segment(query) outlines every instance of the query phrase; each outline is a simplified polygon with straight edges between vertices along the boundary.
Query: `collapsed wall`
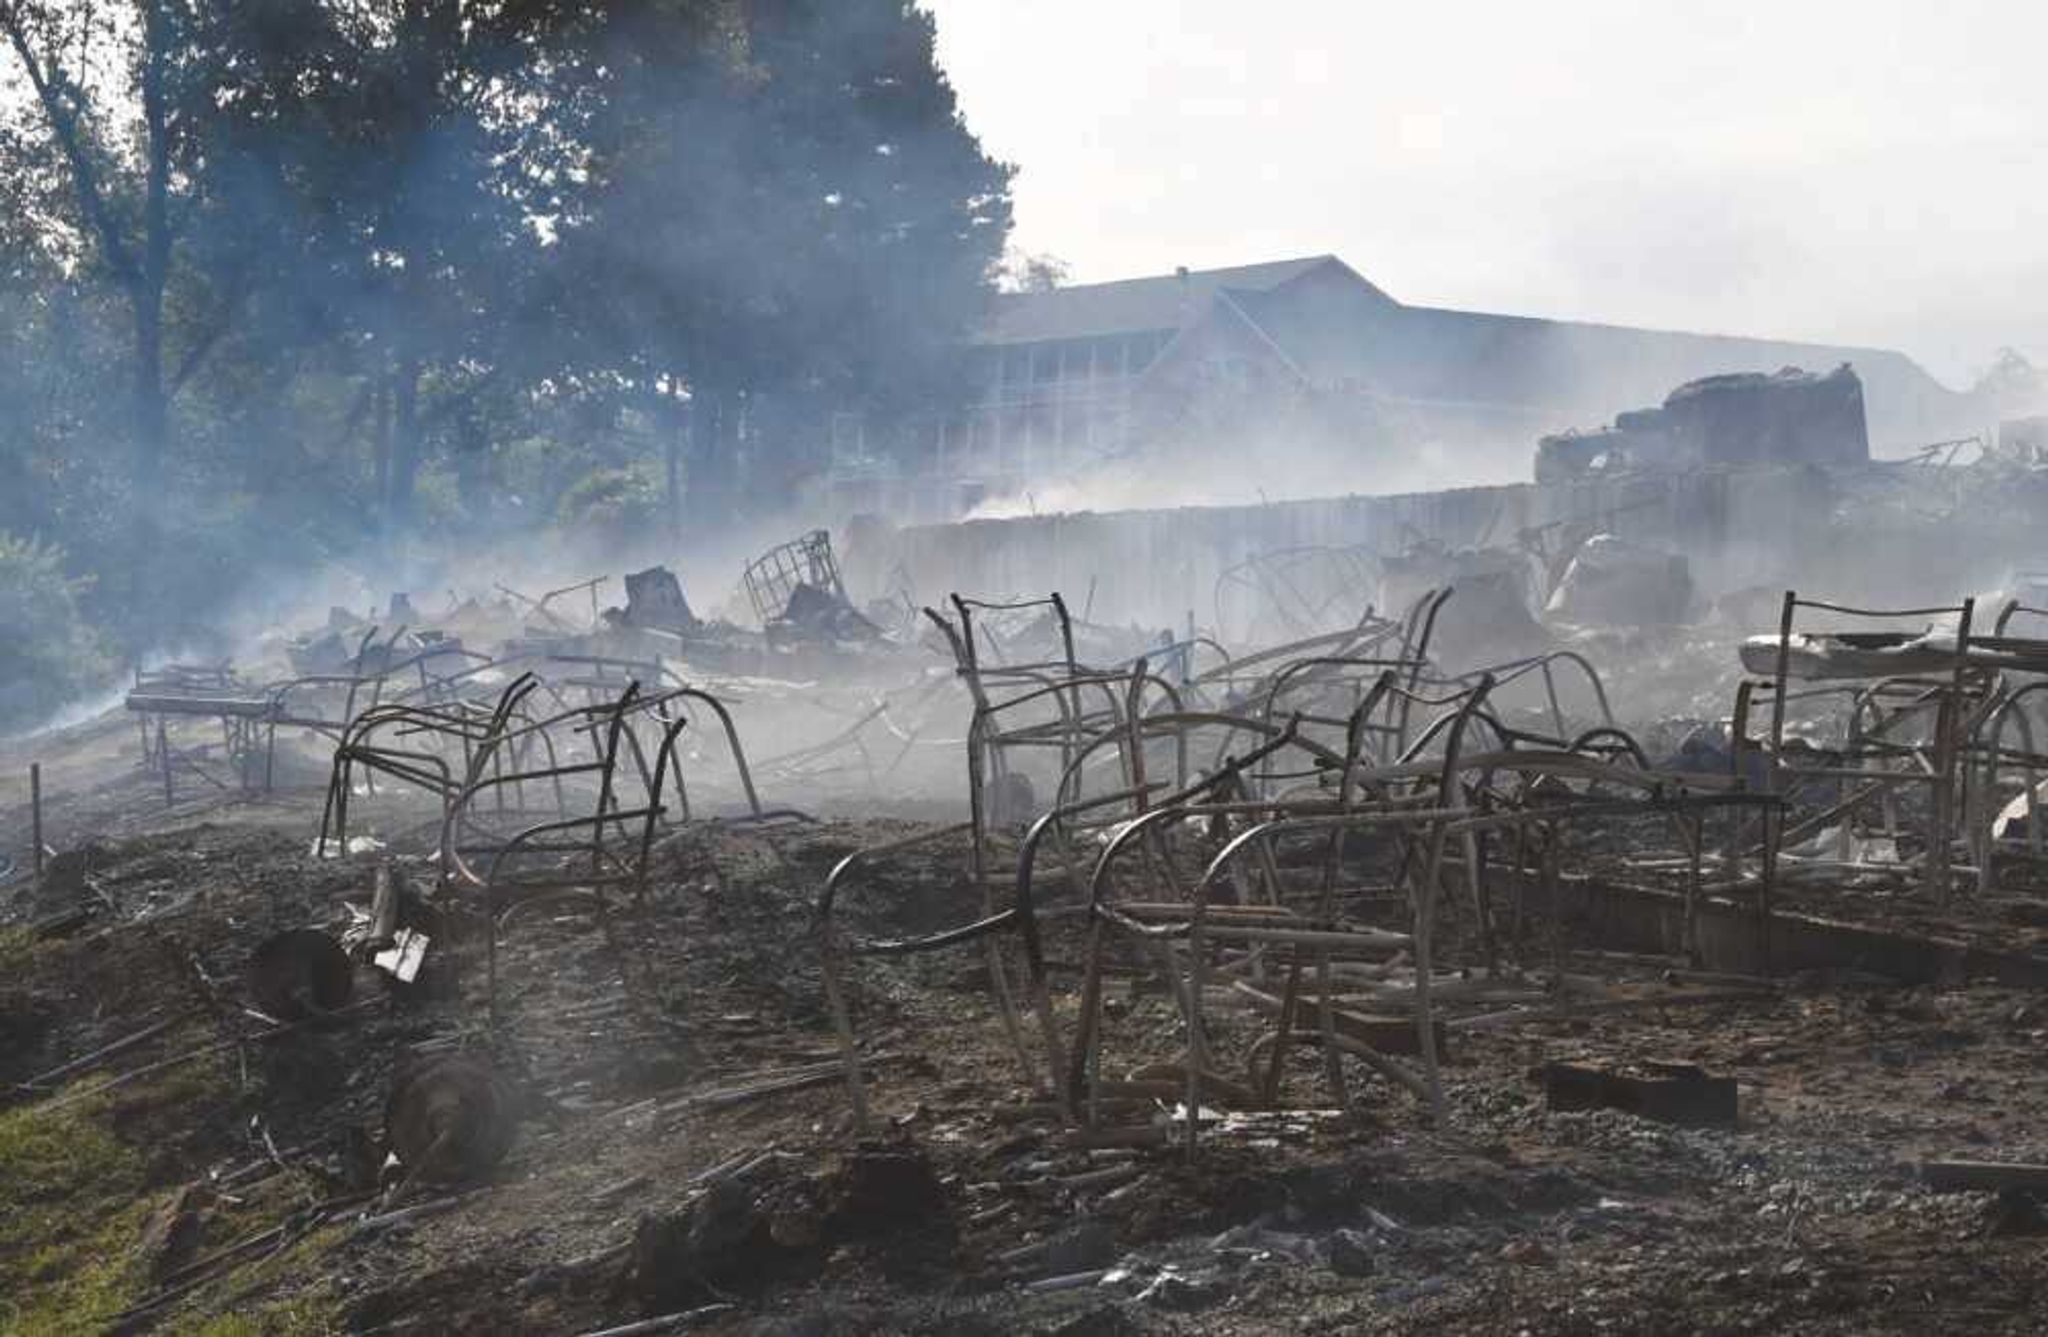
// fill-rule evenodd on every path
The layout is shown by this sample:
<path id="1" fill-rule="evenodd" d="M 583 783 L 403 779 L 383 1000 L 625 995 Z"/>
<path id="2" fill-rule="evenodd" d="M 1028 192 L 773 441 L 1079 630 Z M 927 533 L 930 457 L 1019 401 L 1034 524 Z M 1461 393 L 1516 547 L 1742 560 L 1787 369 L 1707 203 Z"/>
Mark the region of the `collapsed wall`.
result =
<path id="1" fill-rule="evenodd" d="M 1242 629 L 1256 621 L 1263 603 L 1292 603 L 1318 620 L 1400 608 L 1421 588 L 1488 583 L 1488 606 L 1503 610 L 1513 601 L 1575 624 L 1574 605 L 1598 602 L 1605 622 L 1684 621 L 1705 605 L 1747 605 L 1758 590 L 1800 585 L 1888 605 L 2001 584 L 2013 570 L 2048 566 L 2034 539 L 2040 506 L 2048 503 L 2048 467 L 2032 421 L 2007 423 L 2006 442 L 1963 471 L 1937 449 L 1904 462 L 1872 462 L 1859 377 L 1847 364 L 1822 376 L 1796 370 L 1711 376 L 1676 387 L 1659 407 L 1621 413 L 1610 428 L 1542 438 L 1536 453 L 1535 483 L 1387 496 L 1344 496 L 1263 504 L 1047 515 L 890 529 L 876 521 L 861 527 L 849 559 L 863 590 L 930 603 L 957 589 L 999 599 L 1060 591 L 1093 621 Z M 1593 536 L 1608 536 L 1601 552 L 1666 594 L 1620 600 L 1562 591 L 1573 554 Z M 1304 598 L 1293 581 L 1313 553 L 1346 553 L 1346 560 L 1320 562 L 1320 590 Z M 1625 617 L 1619 609 L 1656 601 L 1655 617 Z"/>
<path id="2" fill-rule="evenodd" d="M 1388 496 L 1347 496 L 1255 505 L 1075 513 L 890 529 L 870 523 L 846 552 L 849 578 L 864 595 L 890 593 L 932 604 L 956 589 L 989 597 L 1026 596 L 1057 589 L 1095 621 L 1180 625 L 1190 612 L 1204 625 L 1243 624 L 1256 591 L 1224 577 L 1259 556 L 1298 548 L 1365 548 L 1386 556 L 1424 545 L 1455 549 L 1514 544 L 1523 532 L 1571 524 L 1687 555 L 1703 595 L 1777 581 L 1822 561 L 1826 520 L 1836 505 L 1840 482 L 1829 470 L 1796 467 L 1634 474 L 1549 485 L 1524 484 Z M 1378 591 L 1360 590 L 1354 617 Z"/>

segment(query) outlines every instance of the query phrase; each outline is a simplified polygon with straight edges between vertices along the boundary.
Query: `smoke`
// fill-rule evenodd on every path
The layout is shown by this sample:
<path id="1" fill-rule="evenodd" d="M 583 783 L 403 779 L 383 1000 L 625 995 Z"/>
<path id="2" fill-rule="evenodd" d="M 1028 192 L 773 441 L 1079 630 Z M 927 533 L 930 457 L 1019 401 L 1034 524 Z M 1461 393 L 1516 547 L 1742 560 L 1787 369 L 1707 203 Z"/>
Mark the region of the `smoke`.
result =
<path id="1" fill-rule="evenodd" d="M 1247 505 L 1359 494 L 1394 494 L 1432 490 L 1455 478 L 1462 485 L 1513 482 L 1526 467 L 1507 443 L 1485 455 L 1490 464 L 1475 468 L 1475 458 L 1445 443 L 1425 441 L 1396 450 L 1361 446 L 1352 450 L 1300 438 L 1274 437 L 1261 439 L 1176 441 L 1169 451 L 1147 452 L 1063 474 L 978 504 L 965 519 L 1004 519 L 1025 516 L 1185 507 Z"/>
<path id="2" fill-rule="evenodd" d="M 273 662 L 280 639 L 322 625 L 331 606 L 383 624 L 390 595 L 404 591 L 424 615 L 510 587 L 529 595 L 658 563 L 675 567 L 700 614 L 746 612 L 730 598 L 748 558 L 816 523 L 787 499 L 819 466 L 833 412 L 898 397 L 979 305 L 1009 230 L 1008 168 L 982 154 L 930 52 L 929 16 L 894 0 L 805 0 L 765 6 L 583 6 L 570 16 L 497 10 L 451 32 L 442 6 L 365 16 L 349 5 L 204 9 L 148 45 L 52 42 L 45 59 L 75 65 L 81 134 L 112 126 L 97 184 L 116 207 L 98 212 L 11 50 L 0 64 L 0 536 L 50 540 L 96 654 L 72 653 L 61 619 L 14 617 L 0 562 L 0 633 L 40 648 L 31 673 L 0 655 L 0 727 L 16 727 L 69 698 L 98 702 L 117 676 L 170 660 Z M 112 281 L 89 252 L 143 255 L 141 199 L 153 188 L 170 193 L 161 344 L 140 335 L 151 283 Z M 164 55 L 194 95 L 153 138 L 137 125 L 131 62 Z M 166 383 L 166 413 L 130 412 L 129 385 L 146 401 L 152 358 Z M 166 177 L 143 168 L 156 150 L 177 166 Z M 77 17 L 50 5 L 53 34 Z"/>
<path id="3" fill-rule="evenodd" d="M 2001 1 L 1655 7 L 1609 0 L 1392 9 L 1333 0 L 1299 0 L 1285 18 L 1228 0 L 1187 0 L 1172 7 L 1171 37 L 1160 37 L 1160 7 L 1043 0 L 1025 25 L 983 0 L 932 0 L 967 111 L 999 153 L 1028 165 L 1018 189 L 1019 245 L 1061 253 L 1080 280 L 1334 249 L 1407 301 L 1904 349 L 1950 384 L 1965 384 L 2001 344 L 2048 361 L 2048 312 L 2029 298 L 2048 280 L 2048 188 L 2018 165 L 2038 159 L 2048 97 L 2039 68 L 2048 10 Z M 1060 70 L 1060 98 L 1042 96 L 1044 70 Z"/>
<path id="4" fill-rule="evenodd" d="M 1119 453 L 1053 469 L 1038 459 L 1037 474 L 975 506 L 969 519 L 1198 505 L 1242 505 L 1325 496 L 1398 494 L 1528 481 L 1538 439 L 1565 430 L 1602 428 L 1623 412 L 1655 406 L 1686 381 L 1732 373 L 1774 373 L 1788 367 L 1823 373 L 1847 362 L 1860 376 L 1874 455 L 1905 456 L 1933 441 L 1989 434 L 2013 394 L 1952 392 L 1908 359 L 1888 352 L 1687 334 L 1418 307 L 1391 302 L 1343 270 L 1327 265 L 1272 291 L 1192 310 L 1191 322 L 1134 384 L 1132 443 Z M 1054 382 L 1024 410 L 998 408 L 1022 427 L 1050 415 L 1069 389 Z"/>

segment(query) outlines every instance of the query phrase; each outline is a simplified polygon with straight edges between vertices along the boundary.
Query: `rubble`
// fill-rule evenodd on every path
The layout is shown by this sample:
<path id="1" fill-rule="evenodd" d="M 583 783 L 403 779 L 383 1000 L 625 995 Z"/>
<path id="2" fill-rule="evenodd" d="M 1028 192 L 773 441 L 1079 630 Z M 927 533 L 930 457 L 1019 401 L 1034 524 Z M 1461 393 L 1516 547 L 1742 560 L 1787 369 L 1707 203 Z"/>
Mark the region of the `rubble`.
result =
<path id="1" fill-rule="evenodd" d="M 1464 662 L 1535 654 L 1549 648 L 1553 640 L 1534 615 L 1541 600 L 1532 597 L 1532 568 L 1528 554 L 1503 547 L 1449 551 L 1437 545 L 1417 545 L 1387 559 L 1380 588 L 1388 609 L 1407 609 L 1425 596 L 1447 588 L 1458 592 L 1445 606 L 1434 630 L 1434 641 L 1443 653 Z"/>
<path id="2" fill-rule="evenodd" d="M 943 1268 L 956 1242 L 949 1199 L 925 1154 L 913 1146 L 856 1147 L 823 1172 L 806 1174 L 774 1154 L 751 1157 L 709 1175 L 701 1192 L 679 1214 L 643 1216 L 636 1224 L 627 1265 L 628 1284 L 642 1306 L 652 1311 L 683 1310 L 714 1297 L 758 1293 L 766 1287 L 816 1276 L 832 1249 L 856 1249 L 883 1276 L 901 1279 Z"/>
<path id="3" fill-rule="evenodd" d="M 259 943 L 249 960 L 246 975 L 250 997 L 267 1016 L 287 1023 L 332 1017 L 351 1001 L 354 985 L 353 966 L 340 944 L 331 936 L 318 930 L 300 929 L 277 933 Z"/>
<path id="4" fill-rule="evenodd" d="M 1641 469 L 1668 471 L 1793 462 L 1837 466 L 1867 463 L 1870 453 L 1860 378 L 1846 364 L 1822 376 L 1788 367 L 1774 374 L 1736 373 L 1703 378 L 1674 388 L 1661 407 L 1618 413 L 1612 426 L 1598 431 L 1547 436 L 1539 442 L 1534 466 L 1537 483 L 1560 483 L 1585 476 Z"/>
<path id="5" fill-rule="evenodd" d="M 399 1073 L 384 1110 L 386 1143 L 405 1175 L 405 1185 L 458 1183 L 475 1179 L 493 1169 L 509 1152 L 519 1124 L 518 1097 L 508 1080 L 483 1061 L 461 1055 L 431 1057 Z"/>
<path id="6" fill-rule="evenodd" d="M 7 1119 L 89 1129 L 148 1148 L 162 1189 L 121 1186 L 123 1281 L 94 1317 L 192 1321 L 250 1303 L 318 1306 L 328 1328 L 376 1328 L 427 1312 L 458 1328 L 599 1332 L 805 1321 L 908 1330 L 1213 1330 L 1620 1327 L 1687 1296 L 1709 1327 L 1892 1319 L 1850 1279 L 1879 1263 L 1942 1306 L 1973 1266 L 1994 1323 L 2032 1314 L 2041 1095 L 2027 1082 L 2048 958 L 2035 823 L 2009 814 L 2048 774 L 2030 739 L 2042 656 L 2019 603 L 1983 618 L 1964 602 L 1895 615 L 1780 592 L 1769 618 L 1670 626 L 1629 608 L 1581 628 L 1555 609 L 1518 657 L 1451 630 L 1504 625 L 1607 553 L 1596 529 L 1561 527 L 1519 548 L 1412 556 L 1399 579 L 1451 572 L 1397 605 L 1361 588 L 1344 608 L 1310 597 L 1299 562 L 1248 569 L 1246 589 L 1300 588 L 1279 642 L 1088 620 L 1060 597 L 952 597 L 882 652 L 763 634 L 750 652 L 779 673 L 830 662 L 847 681 L 709 673 L 687 655 L 734 644 L 706 621 L 686 633 L 658 573 L 611 624 L 573 594 L 521 604 L 548 638 L 393 660 L 303 697 L 228 669 L 154 683 L 139 699 L 151 770 L 45 794 L 44 823 L 105 837 L 53 860 L 15 913 L 78 912 L 67 936 L 9 945 L 0 1008 Z M 265 701 L 241 746 L 273 759 L 163 806 L 160 769 L 217 772 L 221 702 Z M 1644 685 L 1688 673 L 1689 718 L 1641 718 Z M 833 586 L 800 540 L 778 612 Z M 602 639 L 622 629 L 671 637 L 647 660 Z M 0 1281 L 25 1284 L 11 1236 L 0 1226 Z M 101 1198 L 60 1192 L 36 1202 L 99 1213 Z"/>
<path id="7" fill-rule="evenodd" d="M 658 566 L 623 576 L 628 605 L 622 610 L 607 610 L 607 619 L 624 626 L 663 630 L 686 636 L 699 630 L 703 626 L 692 611 L 676 576 L 667 568 Z"/>
<path id="8" fill-rule="evenodd" d="M 1601 626 L 1678 624 L 1691 620 L 1696 594 L 1685 557 L 1661 552 L 1603 534 L 1589 537 L 1572 558 L 1544 608 L 1547 616 L 1568 624 Z"/>
<path id="9" fill-rule="evenodd" d="M 768 551 L 747 567 L 743 579 L 748 596 L 772 646 L 823 642 L 862 642 L 880 639 L 880 628 L 858 610 L 848 598 L 828 532 L 819 529 Z"/>

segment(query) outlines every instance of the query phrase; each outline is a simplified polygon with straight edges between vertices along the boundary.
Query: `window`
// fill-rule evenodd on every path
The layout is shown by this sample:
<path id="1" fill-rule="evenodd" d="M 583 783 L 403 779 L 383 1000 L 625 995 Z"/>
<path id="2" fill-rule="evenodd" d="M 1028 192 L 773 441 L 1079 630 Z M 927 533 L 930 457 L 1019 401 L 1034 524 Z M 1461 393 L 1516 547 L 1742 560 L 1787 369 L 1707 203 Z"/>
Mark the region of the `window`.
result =
<path id="1" fill-rule="evenodd" d="M 1054 441 L 1056 429 L 1056 418 L 1054 406 L 1048 403 L 1038 403 L 1027 406 L 1026 419 L 1028 430 L 1025 440 L 1035 446 L 1042 447 L 1050 445 Z"/>
<path id="2" fill-rule="evenodd" d="M 971 472 L 976 466 L 977 449 L 981 438 L 980 423 L 982 410 L 968 410 L 954 421 L 950 434 L 951 450 L 951 470 L 955 473 Z"/>
<path id="3" fill-rule="evenodd" d="M 1012 410 L 1006 413 L 1001 423 L 1001 433 L 997 449 L 992 453 L 994 467 L 999 472 L 1014 472 L 1020 468 L 1025 453 L 1028 429 L 1022 410 Z"/>
<path id="4" fill-rule="evenodd" d="M 968 372 L 970 383 L 982 398 L 993 396 L 1001 382 L 1003 367 L 1003 353 L 999 350 L 985 350 L 976 352 L 969 365 Z"/>

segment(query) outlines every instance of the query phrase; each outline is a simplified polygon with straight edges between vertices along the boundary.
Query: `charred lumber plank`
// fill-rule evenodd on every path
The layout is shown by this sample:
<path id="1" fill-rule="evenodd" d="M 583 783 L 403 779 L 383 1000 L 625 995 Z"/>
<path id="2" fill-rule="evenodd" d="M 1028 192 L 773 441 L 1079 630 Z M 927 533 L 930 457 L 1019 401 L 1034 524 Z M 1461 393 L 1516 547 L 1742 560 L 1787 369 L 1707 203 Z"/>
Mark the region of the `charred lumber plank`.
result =
<path id="1" fill-rule="evenodd" d="M 1358 1041 L 1383 1054 L 1414 1056 L 1420 1052 L 1420 1034 L 1413 1018 L 1370 1015 L 1339 1008 L 1332 1011 L 1337 1033 Z M 1233 992 L 1247 1000 L 1256 1011 L 1278 1018 L 1285 1008 L 1281 998 L 1259 990 L 1239 980 L 1232 985 Z M 1294 1025 L 1303 1028 L 1312 1028 L 1313 1004 L 1297 1007 Z M 1445 1023 L 1441 1018 L 1433 1020 L 1440 1052 L 1446 1044 Z"/>
<path id="2" fill-rule="evenodd" d="M 137 1031 L 21 1083 L 24 1088 L 44 1086 L 89 1070 L 161 1034 L 179 1022 L 183 1018 L 175 1016 L 161 1019 Z"/>
<path id="3" fill-rule="evenodd" d="M 1733 1078 L 1711 1076 L 1694 1064 L 1652 1062 L 1637 1064 L 1634 1071 L 1554 1061 L 1543 1068 L 1546 1103 L 1552 1112 L 1609 1108 L 1677 1125 L 1733 1128 L 1737 1121 L 1737 1084 Z"/>
<path id="4" fill-rule="evenodd" d="M 1931 1160 L 1921 1163 L 1921 1178 L 1928 1187 L 1939 1192 L 2020 1190 L 2025 1192 L 2048 1193 L 2048 1163 L 2011 1163 L 1965 1160 Z"/>

